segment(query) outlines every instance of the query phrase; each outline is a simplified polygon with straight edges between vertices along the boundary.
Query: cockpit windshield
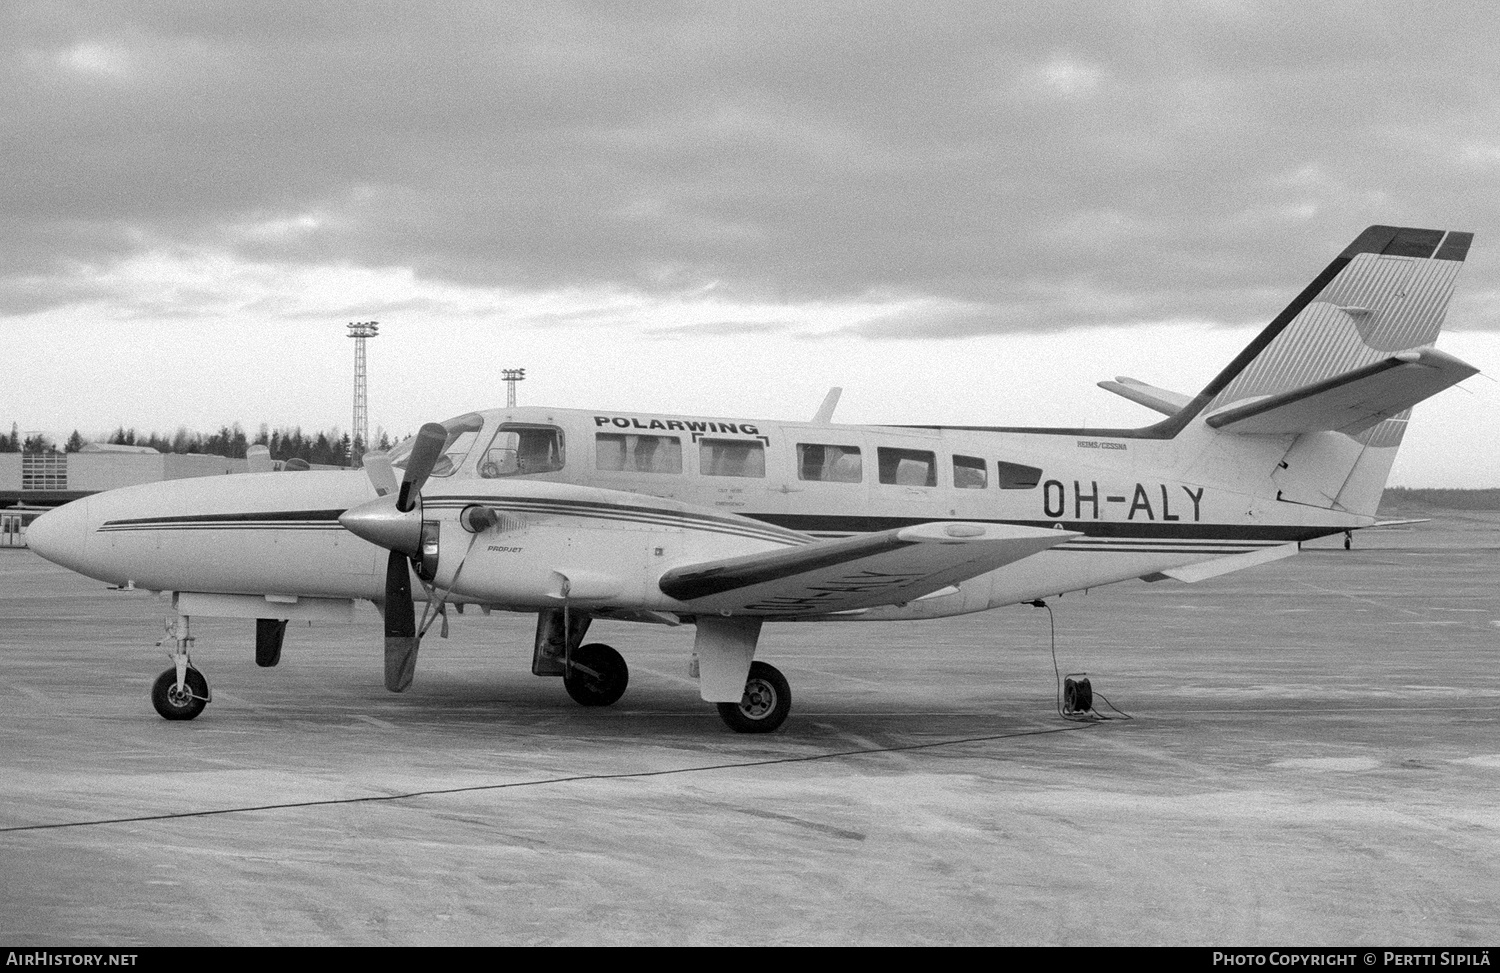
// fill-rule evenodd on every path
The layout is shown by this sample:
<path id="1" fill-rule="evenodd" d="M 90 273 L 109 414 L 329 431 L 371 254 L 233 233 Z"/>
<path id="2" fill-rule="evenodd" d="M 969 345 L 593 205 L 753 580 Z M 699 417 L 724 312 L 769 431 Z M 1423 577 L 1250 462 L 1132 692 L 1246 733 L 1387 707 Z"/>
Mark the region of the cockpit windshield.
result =
<path id="1" fill-rule="evenodd" d="M 438 477 L 449 476 L 461 467 L 483 426 L 483 417 L 477 413 L 469 413 L 440 423 L 448 432 L 442 453 L 430 475 Z M 389 453 L 392 466 L 404 470 L 417 437 L 413 436 L 400 441 Z"/>

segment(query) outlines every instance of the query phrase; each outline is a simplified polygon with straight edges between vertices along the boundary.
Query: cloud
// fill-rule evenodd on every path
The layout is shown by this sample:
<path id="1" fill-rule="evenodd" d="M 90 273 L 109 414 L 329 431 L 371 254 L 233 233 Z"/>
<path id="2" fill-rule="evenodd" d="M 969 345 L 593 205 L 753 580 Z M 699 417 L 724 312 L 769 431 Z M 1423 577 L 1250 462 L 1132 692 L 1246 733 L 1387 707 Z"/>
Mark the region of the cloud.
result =
<path id="1" fill-rule="evenodd" d="M 1449 7 L 1412 18 L 1410 5 L 1191 4 L 1040 5 L 848 3 L 444 5 L 264 3 L 220 6 L 161 0 L 138 4 L 10 5 L 0 15 L 0 167 L 0 314 L 69 304 L 101 269 L 127 269 L 163 247 L 225 256 L 249 266 L 399 268 L 421 283 L 500 292 L 684 295 L 712 286 L 729 299 L 752 302 L 933 302 L 928 317 L 871 317 L 861 334 L 961 334 L 1159 320 L 1253 321 L 1269 315 L 1367 223 L 1400 222 L 1484 230 L 1495 223 L 1494 148 L 1472 133 L 1497 130 L 1500 84 L 1490 46 L 1500 14 Z"/>
<path id="2" fill-rule="evenodd" d="M 681 336 L 686 337 L 710 335 L 717 336 L 744 335 L 763 335 L 783 333 L 791 330 L 792 326 L 784 323 L 740 321 L 722 321 L 690 324 L 670 327 L 646 328 L 644 334 L 662 337 Z"/>

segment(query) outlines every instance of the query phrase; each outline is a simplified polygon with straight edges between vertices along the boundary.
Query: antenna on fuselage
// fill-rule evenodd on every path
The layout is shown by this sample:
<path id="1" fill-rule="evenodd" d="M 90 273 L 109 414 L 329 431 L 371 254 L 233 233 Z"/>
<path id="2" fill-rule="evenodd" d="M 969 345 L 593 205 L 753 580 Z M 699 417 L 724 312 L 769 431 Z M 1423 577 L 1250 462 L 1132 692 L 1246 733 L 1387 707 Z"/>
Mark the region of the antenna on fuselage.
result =
<path id="1" fill-rule="evenodd" d="M 841 396 L 842 387 L 831 387 L 812 420 L 813 423 L 827 424 L 831 423 L 833 414 Z"/>

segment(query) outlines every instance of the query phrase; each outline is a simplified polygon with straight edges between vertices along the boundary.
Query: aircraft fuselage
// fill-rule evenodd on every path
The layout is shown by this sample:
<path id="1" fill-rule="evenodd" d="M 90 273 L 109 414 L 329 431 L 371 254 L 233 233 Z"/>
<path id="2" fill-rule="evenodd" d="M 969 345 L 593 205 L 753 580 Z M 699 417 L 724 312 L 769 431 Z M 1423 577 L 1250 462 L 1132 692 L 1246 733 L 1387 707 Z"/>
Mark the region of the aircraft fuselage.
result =
<path id="1" fill-rule="evenodd" d="M 449 421 L 450 439 L 441 465 L 424 491 L 430 518 L 477 503 L 524 511 L 516 491 L 547 492 L 537 481 L 657 497 L 817 537 L 834 537 L 940 521 L 993 522 L 1080 532 L 1079 538 L 971 580 L 944 594 L 836 618 L 883 619 L 931 617 L 975 611 L 1161 572 L 1184 565 L 1264 551 L 1369 523 L 1371 518 L 1275 499 L 1273 476 L 1291 437 L 1265 437 L 1218 450 L 1212 430 L 1190 429 L 1169 440 L 1097 435 L 805 423 L 525 407 L 472 414 Z M 376 495 L 362 470 L 258 474 L 175 481 L 100 494 L 74 505 L 93 530 L 78 535 L 80 548 L 65 564 L 114 583 L 160 590 L 282 597 L 278 614 L 296 615 L 288 599 L 379 599 L 386 553 L 342 529 L 337 517 Z M 519 578 L 532 563 L 540 578 L 558 562 L 558 550 L 525 545 L 516 536 L 487 541 L 468 569 L 471 583 L 486 569 Z M 631 535 L 628 543 L 667 553 L 660 567 L 699 555 L 687 538 L 698 528 L 656 519 L 657 540 Z M 571 552 L 575 563 L 620 558 L 619 523 L 614 534 L 584 533 Z M 451 570 L 454 550 L 470 541 L 450 516 L 441 543 Z M 549 517 L 564 509 L 542 496 Z M 655 610 L 675 607 L 656 593 Z M 496 607 L 534 607 L 530 594 L 519 604 Z"/>

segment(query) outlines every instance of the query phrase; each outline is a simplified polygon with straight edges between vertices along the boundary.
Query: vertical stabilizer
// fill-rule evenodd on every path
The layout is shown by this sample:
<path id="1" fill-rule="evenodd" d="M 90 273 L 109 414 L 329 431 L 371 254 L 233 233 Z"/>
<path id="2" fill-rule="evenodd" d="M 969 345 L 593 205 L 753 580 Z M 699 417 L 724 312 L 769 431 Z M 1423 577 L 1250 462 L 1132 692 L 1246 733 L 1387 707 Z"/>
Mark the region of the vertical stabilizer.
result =
<path id="1" fill-rule="evenodd" d="M 1231 434 L 1294 434 L 1273 478 L 1279 500 L 1373 516 L 1410 414 L 1410 404 L 1474 372 L 1472 367 L 1429 350 L 1439 334 L 1456 279 L 1474 235 L 1467 232 L 1376 226 L 1368 228 L 1185 409 L 1207 417 L 1209 425 Z"/>

